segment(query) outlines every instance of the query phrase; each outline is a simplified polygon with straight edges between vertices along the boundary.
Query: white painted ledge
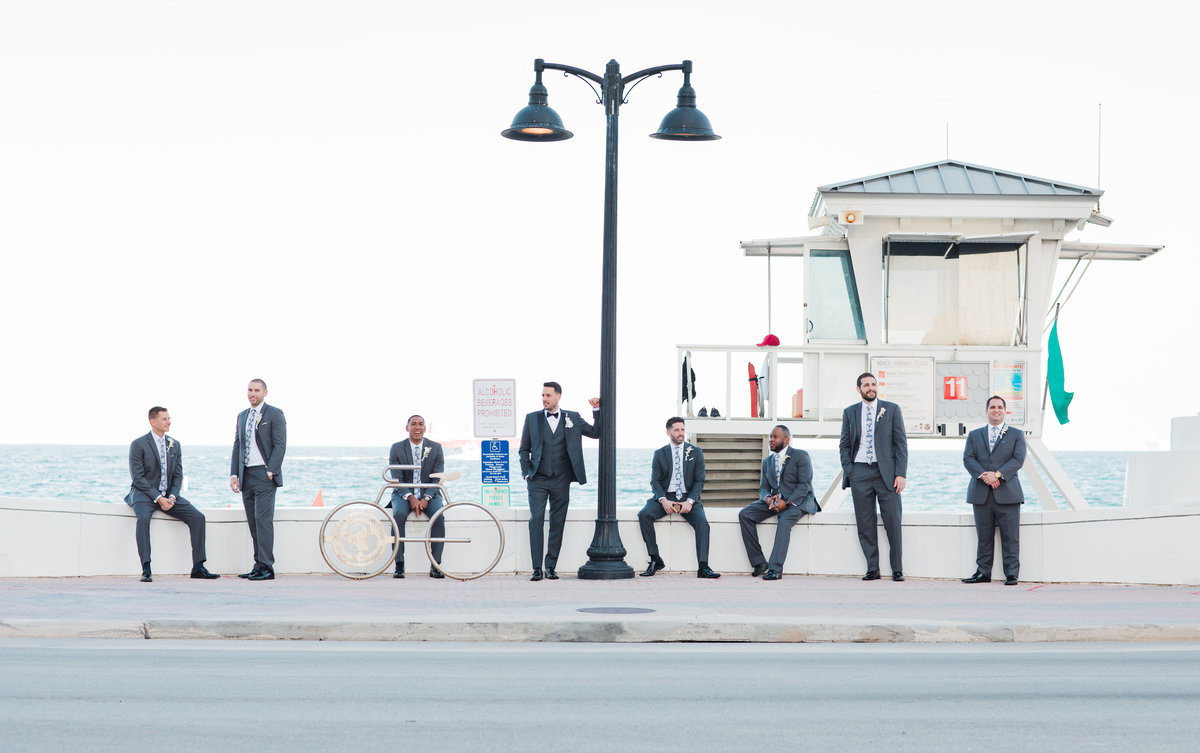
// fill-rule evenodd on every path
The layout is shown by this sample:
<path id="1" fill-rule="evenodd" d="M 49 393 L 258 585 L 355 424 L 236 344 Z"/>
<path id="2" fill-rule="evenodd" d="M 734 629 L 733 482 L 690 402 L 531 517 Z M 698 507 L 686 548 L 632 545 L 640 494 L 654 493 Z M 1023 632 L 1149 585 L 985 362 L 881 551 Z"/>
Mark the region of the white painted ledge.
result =
<path id="1" fill-rule="evenodd" d="M 1200 537 L 1200 505 L 1186 506 L 1041 511 L 1024 506 L 1021 525 L 1021 580 L 1037 582 L 1092 582 L 1162 584 L 1200 584 L 1200 559 L 1194 544 Z M 141 571 L 134 538 L 135 516 L 127 505 L 0 497 L 0 577 L 64 577 L 137 574 Z M 920 578 L 961 578 L 973 572 L 976 540 L 971 511 L 959 513 L 908 513 L 903 517 L 905 575 Z M 865 570 L 851 510 L 838 510 L 805 517 L 794 529 L 785 574 L 858 575 Z M 318 549 L 318 529 L 331 508 L 277 508 L 275 520 L 277 573 L 330 572 Z M 201 507 L 207 518 L 208 569 L 222 573 L 245 572 L 252 564 L 250 537 L 242 509 Z M 735 509 L 706 509 L 711 526 L 710 565 L 719 572 L 732 574 L 749 572 Z M 186 526 L 160 513 L 151 524 L 154 573 L 186 574 L 192 565 Z M 493 509 L 505 529 L 506 548 L 495 572 L 529 572 L 528 512 L 526 508 Z M 656 524 L 660 549 L 669 571 L 690 571 L 697 567 L 692 529 L 676 514 Z M 594 532 L 595 512 L 575 506 L 569 512 L 558 570 L 567 575 L 583 564 Z M 619 508 L 617 515 L 627 562 L 640 572 L 648 559 L 636 519 L 637 508 Z M 472 545 L 446 544 L 444 565 L 453 571 L 481 570 L 496 552 L 481 541 Z M 421 544 L 410 544 L 406 554 L 410 571 L 417 571 L 424 555 Z M 760 540 L 767 556 L 774 538 L 774 523 L 760 525 Z M 448 536 L 462 535 L 467 524 L 449 520 Z M 409 521 L 408 536 L 423 536 L 425 523 Z M 887 543 L 880 525 L 881 562 L 887 575 Z M 995 577 L 1001 577 L 998 540 Z"/>

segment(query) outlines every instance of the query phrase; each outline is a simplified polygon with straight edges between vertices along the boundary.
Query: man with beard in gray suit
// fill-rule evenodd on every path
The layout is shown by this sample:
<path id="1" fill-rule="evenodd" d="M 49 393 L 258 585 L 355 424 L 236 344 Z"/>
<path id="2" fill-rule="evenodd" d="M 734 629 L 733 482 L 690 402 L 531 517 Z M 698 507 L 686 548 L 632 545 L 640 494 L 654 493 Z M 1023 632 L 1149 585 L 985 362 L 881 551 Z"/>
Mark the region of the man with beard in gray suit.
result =
<path id="1" fill-rule="evenodd" d="M 425 438 L 426 423 L 421 415 L 412 415 L 405 424 L 410 437 L 392 445 L 389 454 L 389 465 L 421 465 L 420 472 L 414 482 L 414 470 L 399 471 L 399 480 L 406 483 L 436 483 L 433 474 L 444 472 L 444 456 L 441 444 Z M 399 487 L 393 490 L 388 506 L 392 507 L 401 538 L 405 537 L 405 525 L 409 512 L 419 515 L 424 513 L 429 519 L 443 507 L 441 490 L 436 488 Z M 404 544 L 400 543 L 395 564 L 394 578 L 405 578 Z M 431 531 L 431 536 L 435 538 L 445 538 L 445 517 L 439 517 Z M 445 543 L 437 542 L 431 545 L 435 561 L 440 564 Z M 433 578 L 445 578 L 444 574 L 432 565 L 428 575 Z"/>
<path id="2" fill-rule="evenodd" d="M 205 569 L 206 553 L 205 545 L 206 527 L 204 515 L 180 495 L 183 477 L 181 445 L 166 433 L 171 426 L 171 418 L 166 408 L 155 406 L 148 411 L 151 432 L 131 442 L 129 453 L 131 489 L 124 499 L 134 510 L 137 518 L 136 541 L 142 568 L 141 582 L 152 582 L 151 563 L 150 520 L 154 511 L 159 510 L 185 523 L 189 529 L 193 560 L 193 566 L 190 577 L 196 579 L 215 579 L 221 577 Z"/>
<path id="3" fill-rule="evenodd" d="M 265 403 L 267 384 L 261 379 L 254 379 L 248 384 L 247 395 L 250 407 L 238 415 L 232 454 L 230 487 L 235 492 L 241 492 L 248 525 L 251 533 L 255 564 L 250 572 L 239 574 L 241 578 L 257 581 L 274 579 L 273 522 L 276 489 L 282 485 L 281 467 L 286 449 L 286 420 L 281 410 Z"/>
<path id="4" fill-rule="evenodd" d="M 901 527 L 901 496 L 906 484 L 908 454 L 907 439 L 900 408 L 897 404 L 877 399 L 878 387 L 875 376 L 869 372 L 859 375 L 857 384 L 862 400 L 844 409 L 839 447 L 844 486 L 851 489 L 859 541 L 867 563 L 866 581 L 880 579 L 876 503 L 882 517 L 890 549 L 890 563 L 893 581 L 903 581 Z"/>
<path id="5" fill-rule="evenodd" d="M 790 541 L 792 527 L 806 514 L 815 514 L 820 510 L 812 490 L 812 467 L 808 452 L 790 447 L 790 430 L 785 425 L 776 425 L 769 436 L 770 453 L 761 464 L 760 498 L 741 510 L 738 517 L 744 545 L 752 568 L 752 577 L 762 576 L 764 580 L 772 581 L 781 579 Z M 771 516 L 778 516 L 773 550 L 769 561 L 764 558 L 757 534 L 757 524 Z"/>
<path id="6" fill-rule="evenodd" d="M 545 577 L 551 580 L 558 579 L 556 569 L 569 502 L 570 483 L 587 483 L 581 443 L 581 437 L 599 438 L 600 398 L 590 398 L 595 425 L 586 423 L 578 412 L 558 409 L 563 389 L 557 382 L 545 382 L 542 391 L 543 409 L 526 415 L 518 454 L 523 477 L 528 485 L 530 515 L 529 526 L 531 555 L 533 566 L 532 581 L 542 581 L 543 552 L 545 512 L 548 500 L 550 508 L 549 540 L 544 559 Z"/>
<path id="7" fill-rule="evenodd" d="M 666 428 L 670 443 L 654 452 L 652 459 L 651 485 L 653 496 L 638 514 L 640 530 L 650 557 L 650 563 L 641 576 L 649 577 L 666 568 L 665 563 L 660 556 L 654 529 L 654 522 L 672 513 L 679 513 L 694 528 L 698 564 L 697 577 L 711 580 L 721 576 L 708 566 L 710 530 L 701 499 L 705 478 L 704 456 L 699 447 L 685 442 L 686 433 L 684 418 L 676 416 L 667 420 Z"/>
<path id="8" fill-rule="evenodd" d="M 969 432 L 964 450 L 963 462 L 972 479 L 968 488 L 967 501 L 972 505 L 978 537 L 976 571 L 972 576 L 962 579 L 964 583 L 990 583 L 994 560 L 994 539 L 996 528 L 1000 531 L 1006 585 L 1017 585 L 1019 572 L 1019 534 L 1020 512 L 1024 499 L 1018 473 L 1026 458 L 1026 439 L 1020 429 L 1010 429 L 1005 422 L 1006 402 L 1000 396 L 991 396 L 987 402 L 988 425 Z"/>

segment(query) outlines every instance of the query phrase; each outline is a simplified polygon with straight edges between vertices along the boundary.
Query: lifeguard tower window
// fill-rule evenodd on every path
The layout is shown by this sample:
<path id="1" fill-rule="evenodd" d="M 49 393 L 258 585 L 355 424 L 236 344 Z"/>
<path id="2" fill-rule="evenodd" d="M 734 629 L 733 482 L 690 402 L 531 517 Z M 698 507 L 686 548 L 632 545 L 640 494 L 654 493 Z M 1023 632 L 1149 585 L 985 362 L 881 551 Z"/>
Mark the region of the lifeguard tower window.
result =
<path id="1" fill-rule="evenodd" d="M 887 343 L 912 345 L 1009 346 L 1026 344 L 1027 246 L 1022 242 L 972 242 L 959 236 L 939 240 L 901 241 L 885 238 L 885 337 Z"/>
<path id="2" fill-rule="evenodd" d="M 813 341 L 865 341 L 865 328 L 854 274 L 849 252 L 842 250 L 814 250 L 809 251 L 809 273 L 808 340 Z"/>

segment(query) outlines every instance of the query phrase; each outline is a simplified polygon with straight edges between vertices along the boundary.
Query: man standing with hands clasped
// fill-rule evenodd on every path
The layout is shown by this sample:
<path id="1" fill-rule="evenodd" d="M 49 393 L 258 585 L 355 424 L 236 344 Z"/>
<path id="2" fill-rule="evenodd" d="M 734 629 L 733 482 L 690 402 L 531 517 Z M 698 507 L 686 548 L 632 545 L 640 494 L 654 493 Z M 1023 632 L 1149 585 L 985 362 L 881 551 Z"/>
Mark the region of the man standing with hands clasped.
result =
<path id="1" fill-rule="evenodd" d="M 966 583 L 990 582 L 994 559 L 994 531 L 999 528 L 1006 585 L 1017 585 L 1019 570 L 1019 533 L 1020 511 L 1024 498 L 1018 475 L 1026 456 L 1026 439 L 1019 429 L 1010 429 L 1005 422 L 1006 402 L 1000 396 L 991 396 L 987 403 L 988 425 L 969 432 L 963 456 L 963 464 L 972 477 L 968 490 L 967 500 L 973 508 L 978 540 L 977 548 L 976 573 L 962 581 Z"/>
<path id="2" fill-rule="evenodd" d="M 600 398 L 590 398 L 595 425 L 586 423 L 578 412 L 558 409 L 563 389 L 557 382 L 545 382 L 542 391 L 543 409 L 526 415 L 518 454 L 523 477 L 528 485 L 530 516 L 529 525 L 530 545 L 533 568 L 531 581 L 542 581 L 543 552 L 545 512 L 548 500 L 550 508 L 549 540 L 544 559 L 545 577 L 552 580 L 559 578 L 555 570 L 560 550 L 569 502 L 570 482 L 587 483 L 581 443 L 581 436 L 599 438 Z"/>
<path id="3" fill-rule="evenodd" d="M 812 490 L 812 467 L 808 452 L 790 447 L 790 430 L 785 425 L 776 425 L 769 436 L 770 453 L 762 463 L 759 499 L 740 511 L 739 520 L 743 541 L 752 570 L 752 577 L 762 576 L 764 580 L 772 581 L 781 579 L 790 541 L 792 527 L 806 514 L 815 514 L 820 510 Z M 764 559 L 757 532 L 757 524 L 770 516 L 778 516 L 774 544 L 769 562 Z"/>
<path id="4" fill-rule="evenodd" d="M 276 489 L 282 485 L 281 467 L 286 449 L 286 420 L 281 410 L 264 402 L 267 395 L 267 385 L 262 379 L 254 379 L 248 384 L 247 393 L 250 407 L 238 415 L 232 454 L 230 487 L 235 492 L 241 492 L 248 525 L 251 533 L 255 564 L 251 571 L 238 576 L 254 581 L 274 579 L 273 532 L 273 518 Z"/>
<path id="5" fill-rule="evenodd" d="M 697 577 L 712 579 L 721 577 L 708 566 L 710 528 L 700 499 L 705 480 L 704 456 L 699 447 L 685 442 L 686 433 L 684 419 L 676 416 L 666 420 L 666 431 L 671 442 L 655 452 L 652 459 L 651 487 L 653 496 L 638 514 L 639 527 L 651 561 L 641 576 L 649 577 L 664 569 L 665 565 L 659 554 L 654 528 L 654 522 L 672 513 L 680 513 L 694 530 L 698 563 Z"/>
<path id="6" fill-rule="evenodd" d="M 867 563 L 866 581 L 880 579 L 876 503 L 882 517 L 890 549 L 890 563 L 893 581 L 903 581 L 901 527 L 901 494 L 905 488 L 908 456 L 907 439 L 900 408 L 897 404 L 877 399 L 878 387 L 875 376 L 868 372 L 858 376 L 857 387 L 863 400 L 844 409 L 839 447 L 844 486 L 851 489 L 859 541 Z"/>

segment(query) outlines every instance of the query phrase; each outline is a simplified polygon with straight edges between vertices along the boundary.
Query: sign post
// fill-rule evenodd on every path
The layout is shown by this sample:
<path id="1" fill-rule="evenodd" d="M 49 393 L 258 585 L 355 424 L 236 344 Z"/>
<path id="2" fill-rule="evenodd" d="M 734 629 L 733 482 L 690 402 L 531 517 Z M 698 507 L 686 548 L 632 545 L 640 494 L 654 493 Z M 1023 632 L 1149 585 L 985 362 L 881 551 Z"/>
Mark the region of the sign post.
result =
<path id="1" fill-rule="evenodd" d="M 508 507 L 510 503 L 509 471 L 511 460 L 509 441 L 499 437 L 513 437 L 516 433 L 515 379 L 475 379 L 473 385 L 474 432 L 476 438 L 481 438 L 481 503 L 488 507 Z"/>

